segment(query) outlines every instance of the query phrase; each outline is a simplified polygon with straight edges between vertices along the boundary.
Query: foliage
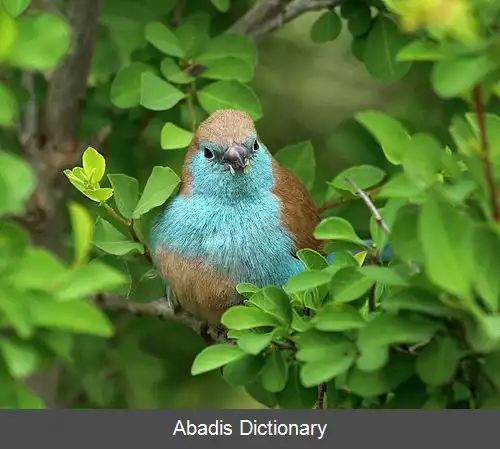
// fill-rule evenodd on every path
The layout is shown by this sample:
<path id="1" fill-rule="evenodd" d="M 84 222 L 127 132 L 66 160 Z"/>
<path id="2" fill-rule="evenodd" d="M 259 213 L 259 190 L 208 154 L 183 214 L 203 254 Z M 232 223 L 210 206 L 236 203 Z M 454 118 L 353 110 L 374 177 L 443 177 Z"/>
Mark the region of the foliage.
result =
<path id="1" fill-rule="evenodd" d="M 334 261 L 306 248 L 297 253 L 306 270 L 290 279 L 285 287 L 238 285 L 245 302 L 228 310 L 221 319 L 230 339 L 199 351 L 191 367 L 193 376 L 220 369 L 225 382 L 241 388 L 266 407 L 311 408 L 325 389 L 327 408 L 488 408 L 498 406 L 500 334 L 498 330 L 500 287 L 496 270 L 500 255 L 500 206 L 498 201 L 500 170 L 500 116 L 495 113 L 500 93 L 499 37 L 500 6 L 484 0 L 462 0 L 443 5 L 442 1 L 349 0 L 319 14 L 310 29 L 311 40 L 320 45 L 338 38 L 343 28 L 352 36 L 352 52 L 380 83 L 397 83 L 421 65 L 429 70 L 429 80 L 443 107 L 459 102 L 461 111 L 443 120 L 446 133 L 415 132 L 395 116 L 376 110 L 358 111 L 354 133 L 364 132 L 386 158 L 382 162 L 359 160 L 322 187 L 325 215 L 314 235 L 327 241 Z M 185 10 L 179 26 L 170 25 L 178 10 L 176 1 L 129 2 L 125 8 L 112 1 L 105 4 L 100 22 L 101 32 L 94 53 L 80 138 L 86 140 L 114 122 L 107 158 L 91 146 L 84 152 L 81 166 L 64 171 L 69 182 L 86 198 L 88 209 L 73 201 L 68 206 L 73 239 L 70 261 L 30 245 L 26 231 L 14 220 L 24 212 L 36 182 L 34 170 L 13 150 L 0 152 L 0 375 L 2 379 L 0 407 L 43 407 L 42 401 L 24 386 L 24 379 L 56 361 L 65 367 L 61 390 L 72 406 L 125 407 L 156 407 L 160 403 L 155 390 L 167 382 L 163 347 L 142 351 L 141 341 L 179 338 L 166 331 L 164 322 L 141 326 L 99 309 L 88 299 L 107 292 L 123 296 L 129 301 L 147 303 L 164 295 L 164 287 L 151 263 L 146 243 L 151 215 L 177 191 L 183 154 L 199 121 L 218 108 L 244 109 L 257 121 L 264 115 L 260 101 L 252 86 L 258 51 L 251 37 L 224 33 L 233 3 L 216 0 L 202 7 Z M 0 123 L 11 133 L 27 102 L 20 71 L 47 71 L 57 66 L 70 47 L 68 24 L 56 14 L 27 9 L 30 1 L 3 1 L 0 11 L 0 59 L 10 82 L 0 84 Z M 293 142 L 275 153 L 277 160 L 295 172 L 312 191 L 318 170 L 311 141 Z M 360 188 L 367 192 L 382 215 L 380 220 L 372 209 L 366 236 L 345 217 L 337 216 L 339 204 L 363 203 Z M 124 159 L 137 160 L 136 146 L 164 149 L 151 160 L 152 172 L 124 174 Z M 390 247 L 394 255 L 389 263 L 379 263 L 383 249 Z"/>

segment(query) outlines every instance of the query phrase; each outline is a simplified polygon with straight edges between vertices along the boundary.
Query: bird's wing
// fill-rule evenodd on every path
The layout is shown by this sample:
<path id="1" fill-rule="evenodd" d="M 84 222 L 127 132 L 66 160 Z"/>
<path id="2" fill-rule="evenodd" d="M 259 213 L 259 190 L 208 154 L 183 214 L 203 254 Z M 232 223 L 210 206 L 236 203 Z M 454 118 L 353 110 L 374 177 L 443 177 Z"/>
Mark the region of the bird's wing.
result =
<path id="1" fill-rule="evenodd" d="M 273 159 L 273 169 L 275 180 L 275 184 L 273 192 L 282 202 L 282 215 L 285 227 L 294 237 L 296 247 L 295 251 L 306 248 L 322 251 L 323 242 L 317 240 L 313 237 L 313 233 L 320 220 L 316 207 L 306 188 L 295 174 L 280 165 Z"/>

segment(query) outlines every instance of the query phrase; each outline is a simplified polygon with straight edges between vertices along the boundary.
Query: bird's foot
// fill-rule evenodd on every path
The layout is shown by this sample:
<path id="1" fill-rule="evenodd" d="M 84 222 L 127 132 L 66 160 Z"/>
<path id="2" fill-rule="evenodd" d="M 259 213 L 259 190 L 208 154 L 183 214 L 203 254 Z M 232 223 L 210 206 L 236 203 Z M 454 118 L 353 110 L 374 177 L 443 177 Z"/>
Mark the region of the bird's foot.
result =
<path id="1" fill-rule="evenodd" d="M 205 341 L 207 345 L 211 345 L 218 342 L 223 342 L 230 343 L 231 341 L 227 338 L 226 329 L 219 326 L 211 326 L 206 324 L 202 326 L 200 334 Z"/>

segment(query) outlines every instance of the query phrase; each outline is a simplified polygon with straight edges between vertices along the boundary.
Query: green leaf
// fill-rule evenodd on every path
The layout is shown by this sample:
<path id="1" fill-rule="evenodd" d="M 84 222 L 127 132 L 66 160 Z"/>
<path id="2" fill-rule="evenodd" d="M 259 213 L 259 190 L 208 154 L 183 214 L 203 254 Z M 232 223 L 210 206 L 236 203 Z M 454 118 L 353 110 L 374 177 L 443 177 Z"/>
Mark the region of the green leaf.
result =
<path id="1" fill-rule="evenodd" d="M 317 388 L 306 388 L 301 384 L 299 370 L 299 366 L 296 364 L 291 364 L 289 368 L 288 380 L 284 389 L 276 394 L 280 409 L 309 409 L 313 407 L 317 398 Z"/>
<path id="2" fill-rule="evenodd" d="M 356 114 L 356 118 L 373 136 L 380 144 L 388 161 L 395 165 L 401 165 L 405 148 L 410 141 L 410 135 L 400 122 L 385 113 L 373 110 L 369 110 Z"/>
<path id="3" fill-rule="evenodd" d="M 239 359 L 225 365 L 222 370 L 223 377 L 230 385 L 235 387 L 244 386 L 256 380 L 264 364 L 264 358 L 261 356 L 246 355 Z"/>
<path id="4" fill-rule="evenodd" d="M 185 94 L 181 91 L 153 73 L 147 71 L 142 73 L 141 80 L 140 104 L 147 109 L 155 111 L 161 111 L 168 110 L 174 107 L 179 101 L 185 97 Z"/>
<path id="5" fill-rule="evenodd" d="M 293 338 L 298 348 L 296 355 L 297 360 L 304 362 L 313 362 L 328 361 L 340 356 L 347 350 L 353 347 L 354 343 L 341 334 L 336 334 L 320 332 L 315 330 L 310 330 L 294 336 Z"/>
<path id="6" fill-rule="evenodd" d="M 163 127 L 161 131 L 161 145 L 162 149 L 167 150 L 171 150 L 184 148 L 188 147 L 191 142 L 193 138 L 193 133 L 185 130 L 170 122 L 167 122 Z"/>
<path id="7" fill-rule="evenodd" d="M 284 324 L 289 325 L 292 320 L 292 309 L 290 303 L 290 299 L 281 288 L 274 286 L 268 286 L 261 290 L 260 294 L 255 295 L 248 301 L 250 302 L 258 307 L 262 310 L 272 315 Z"/>
<path id="8" fill-rule="evenodd" d="M 169 81 L 176 84 L 188 84 L 194 82 L 195 78 L 187 74 L 185 71 L 181 70 L 179 66 L 173 58 L 166 57 L 161 63 L 160 70 L 164 77 Z"/>
<path id="9" fill-rule="evenodd" d="M 11 279 L 19 288 L 27 290 L 31 289 L 44 291 L 53 287 L 61 277 L 65 275 L 68 271 L 58 259 L 51 253 L 42 249 L 30 248 L 24 254 L 17 266 L 17 268 Z"/>
<path id="10" fill-rule="evenodd" d="M 358 267 L 348 266 L 338 270 L 333 276 L 331 280 L 331 294 L 335 301 L 344 303 L 352 301 L 359 298 L 368 292 L 368 291 L 374 283 L 370 278 L 366 277 L 360 272 Z"/>
<path id="11" fill-rule="evenodd" d="M 195 59 L 199 62 L 198 56 L 206 48 L 210 41 L 210 29 L 211 15 L 204 11 L 196 11 L 184 17 L 183 16 L 180 26 L 175 29 L 175 33 L 178 38 L 185 53 L 185 59 Z"/>
<path id="12" fill-rule="evenodd" d="M 27 338 L 31 336 L 33 329 L 33 312 L 31 306 L 31 300 L 32 294 L 14 289 L 12 287 L 5 285 L 0 285 L 0 311 L 4 316 L 7 321 L 15 330 L 20 337 Z"/>
<path id="13" fill-rule="evenodd" d="M 198 62 L 205 65 L 210 65 L 209 63 L 217 60 L 224 59 L 229 57 L 241 59 L 248 63 L 251 67 L 255 66 L 257 59 L 257 49 L 253 40 L 247 36 L 240 34 L 223 34 L 216 37 L 210 41 L 204 53 L 197 58 Z"/>
<path id="14" fill-rule="evenodd" d="M 369 6 L 361 3 L 352 14 L 349 15 L 347 19 L 348 23 L 348 29 L 352 36 L 361 36 L 365 34 L 370 30 L 372 23 L 371 11 Z"/>
<path id="15" fill-rule="evenodd" d="M 252 284 L 248 283 L 241 283 L 236 286 L 236 291 L 242 296 L 246 298 L 251 298 L 258 290 L 259 292 L 259 288 Z"/>
<path id="16" fill-rule="evenodd" d="M 328 262 L 325 257 L 324 257 L 319 253 L 311 249 L 302 249 L 297 252 L 297 256 L 308 270 L 321 270 L 328 267 Z"/>
<path id="17" fill-rule="evenodd" d="M 496 388 L 500 387 L 500 351 L 496 351 L 489 354 L 485 357 L 484 362 L 482 368 L 484 372 L 488 377 L 489 380 L 494 384 Z"/>
<path id="18" fill-rule="evenodd" d="M 276 160 L 279 164 L 295 173 L 306 187 L 308 189 L 312 189 L 314 184 L 316 167 L 314 149 L 310 141 L 306 141 L 291 145 L 279 150 L 274 156 Z"/>
<path id="19" fill-rule="evenodd" d="M 242 330 L 268 326 L 276 326 L 280 323 L 273 316 L 259 309 L 245 306 L 234 306 L 227 310 L 222 316 L 221 321 L 223 325 L 230 329 L 238 330 Z"/>
<path id="20" fill-rule="evenodd" d="M 433 67 L 431 78 L 431 82 L 434 89 L 441 97 L 448 98 L 458 96 L 469 90 L 474 86 L 480 83 L 484 78 L 498 67 L 498 60 L 491 58 L 487 53 L 482 53 L 478 55 L 456 57 L 452 59 L 445 59 L 437 62 Z"/>
<path id="21" fill-rule="evenodd" d="M 383 170 L 377 167 L 368 165 L 359 165 L 361 166 L 352 167 L 345 170 L 338 174 L 330 184 L 334 187 L 341 190 L 347 190 L 353 193 L 357 193 L 350 183 L 346 181 L 345 177 L 349 178 L 361 189 L 367 189 L 380 183 L 385 178 L 386 174 Z"/>
<path id="22" fill-rule="evenodd" d="M 139 183 L 135 178 L 122 174 L 109 174 L 107 176 L 114 191 L 114 201 L 119 212 L 124 218 L 130 219 L 137 204 L 139 199 Z"/>
<path id="23" fill-rule="evenodd" d="M 152 209 L 162 205 L 175 191 L 180 183 L 180 179 L 174 171 L 168 167 L 155 166 L 152 171 L 151 175 L 149 177 L 141 197 L 132 215 L 132 218 L 137 219 Z"/>
<path id="24" fill-rule="evenodd" d="M 437 61 L 445 57 L 445 54 L 439 43 L 427 40 L 428 39 L 420 39 L 422 40 L 417 40 L 410 43 L 399 51 L 396 59 L 399 61 Z"/>
<path id="25" fill-rule="evenodd" d="M 247 60 L 229 56 L 231 57 L 222 58 L 209 62 L 205 71 L 201 73 L 200 77 L 215 80 L 234 80 L 243 83 L 250 82 L 254 76 L 254 67 Z"/>
<path id="26" fill-rule="evenodd" d="M 2 201 L 0 201 L 0 214 L 18 214 L 23 213 L 27 202 L 36 185 L 36 179 L 33 171 L 30 165 L 18 156 L 16 155 L 0 151 L 0 185 L 6 185 L 8 193 L 6 197 L 2 197 Z"/>
<path id="27" fill-rule="evenodd" d="M 173 32 L 160 22 L 155 21 L 147 24 L 145 28 L 145 39 L 160 51 L 168 55 L 180 58 L 184 58 L 185 54 L 177 37 Z"/>
<path id="28" fill-rule="evenodd" d="M 155 268 L 152 268 L 151 265 L 142 259 L 140 259 L 126 264 L 131 280 L 130 287 L 126 295 L 127 299 L 131 301 L 145 303 L 153 301 L 165 295 L 165 285 Z"/>
<path id="29" fill-rule="evenodd" d="M 300 372 L 301 382 L 306 387 L 312 387 L 328 381 L 346 372 L 351 367 L 355 360 L 355 349 L 354 345 L 348 350 L 344 350 L 337 358 L 336 354 L 332 354 L 332 360 L 327 360 L 315 362 L 310 362 L 303 365 Z"/>
<path id="30" fill-rule="evenodd" d="M 1 83 L 0 84 L 0 126 L 12 125 L 18 113 L 18 107 L 14 96 L 8 87 Z"/>
<path id="31" fill-rule="evenodd" d="M 413 311 L 438 317 L 450 317 L 454 315 L 454 310 L 444 306 L 440 301 L 438 297 L 433 296 L 431 293 L 415 289 L 406 289 L 404 290 L 397 291 L 385 298 L 382 303 L 382 307 L 387 310 L 395 313 L 401 310 Z"/>
<path id="32" fill-rule="evenodd" d="M 262 117 L 262 110 L 259 99 L 250 87 L 237 81 L 218 81 L 208 85 L 197 92 L 198 99 L 201 106 L 209 115 L 219 109 L 240 109 L 245 111 L 251 116 L 253 120 L 257 120 Z"/>
<path id="33" fill-rule="evenodd" d="M 497 234 L 485 227 L 477 227 L 472 238 L 474 243 L 473 252 L 474 250 L 474 272 L 473 281 L 475 289 L 487 303 L 491 311 L 496 312 L 500 309 L 500 278 L 496 269 L 500 264 L 500 240 Z"/>
<path id="34" fill-rule="evenodd" d="M 112 104 L 116 107 L 122 109 L 126 109 L 138 106 L 141 102 L 142 80 L 142 74 L 146 72 L 153 73 L 153 69 L 149 66 L 140 62 L 132 62 L 132 63 L 122 68 L 115 77 L 112 83 L 110 91 L 110 99 Z"/>
<path id="35" fill-rule="evenodd" d="M 242 358 L 247 354 L 237 346 L 228 344 L 215 344 L 204 349 L 197 355 L 192 365 L 191 370 L 191 375 L 197 375 L 214 370 Z"/>
<path id="36" fill-rule="evenodd" d="M 81 205 L 72 201 L 69 205 L 70 218 L 73 231 L 74 247 L 74 262 L 76 266 L 84 264 L 87 260 L 91 249 L 92 235 L 92 220 L 86 209 Z"/>
<path id="37" fill-rule="evenodd" d="M 366 277 L 374 282 L 375 282 L 391 286 L 397 286 L 399 287 L 408 285 L 408 281 L 393 267 L 384 267 L 373 265 L 368 266 L 360 267 L 359 271 Z"/>
<path id="38" fill-rule="evenodd" d="M 359 238 L 351 224 L 345 219 L 338 217 L 330 217 L 321 221 L 316 228 L 313 235 L 317 240 L 336 240 L 346 242 L 351 242 L 362 246 L 366 246 L 363 240 Z"/>
<path id="39" fill-rule="evenodd" d="M 0 342 L 0 350 L 10 373 L 15 379 L 25 378 L 33 374 L 41 368 L 41 356 L 35 348 L 30 343 L 3 338 Z"/>
<path id="40" fill-rule="evenodd" d="M 336 12 L 332 10 L 325 12 L 313 23 L 310 34 L 313 42 L 318 43 L 322 43 L 334 40 L 341 34 L 342 24 L 340 19 Z"/>
<path id="41" fill-rule="evenodd" d="M 451 293 L 459 295 L 468 295 L 470 291 L 472 276 L 470 251 L 473 246 L 471 225 L 468 218 L 446 203 L 430 198 L 422 207 L 419 224 L 419 234 L 426 262 L 426 271 L 429 278 L 433 283 Z"/>
<path id="42" fill-rule="evenodd" d="M 435 339 L 422 350 L 417 359 L 415 369 L 421 380 L 427 384 L 437 386 L 451 381 L 458 367 L 460 359 L 460 353 L 456 343 L 452 338 L 446 336 Z"/>
<path id="43" fill-rule="evenodd" d="M 88 264 L 70 271 L 58 281 L 56 293 L 58 297 L 61 301 L 70 301 L 90 295 L 107 291 L 112 291 L 118 287 L 123 286 L 127 281 L 126 277 L 121 273 L 115 269 L 97 260 L 93 260 Z"/>
<path id="44" fill-rule="evenodd" d="M 136 243 L 116 229 L 113 225 L 100 217 L 98 217 L 94 226 L 94 234 L 92 243 L 97 247 L 107 253 L 119 256 L 122 256 L 132 251 L 137 251 L 142 255 L 144 252 L 144 247 L 140 243 Z"/>
<path id="45" fill-rule="evenodd" d="M 322 331 L 337 332 L 341 332 L 364 327 L 366 323 L 359 313 L 355 308 L 345 304 L 330 303 L 321 309 L 312 320 L 316 329 Z"/>
<path id="46" fill-rule="evenodd" d="M 3 8 L 4 6 L 5 11 L 13 17 L 17 17 L 27 10 L 32 0 L 2 0 Z"/>
<path id="47" fill-rule="evenodd" d="M 410 179 L 418 185 L 422 187 L 429 187 L 436 183 L 438 179 L 438 174 L 442 169 L 442 160 L 444 151 L 443 147 L 440 143 L 433 135 L 423 133 L 419 133 L 412 136 L 406 151 L 403 155 L 403 166 Z"/>
<path id="48" fill-rule="evenodd" d="M 81 192 L 86 196 L 92 200 L 96 202 L 101 203 L 106 202 L 113 194 L 113 189 L 111 188 L 99 188 L 94 190 L 86 189 L 82 190 Z"/>
<path id="49" fill-rule="evenodd" d="M 424 257 L 418 231 L 419 213 L 419 209 L 413 205 L 407 205 L 399 209 L 391 230 L 390 242 L 395 255 L 404 262 L 411 263 L 418 263 L 420 264 L 424 262 Z"/>
<path id="50" fill-rule="evenodd" d="M 7 59 L 9 63 L 22 69 L 43 71 L 52 69 L 56 67 L 70 48 L 70 43 L 71 31 L 69 25 L 60 16 L 49 13 L 34 13 L 19 18 L 18 23 L 18 31 L 17 38 L 11 48 Z"/>
<path id="51" fill-rule="evenodd" d="M 106 164 L 104 157 L 93 148 L 89 146 L 85 151 L 82 158 L 83 165 L 83 169 L 91 185 L 97 185 L 102 179 L 105 173 Z"/>
<path id="52" fill-rule="evenodd" d="M 422 187 L 414 183 L 405 172 L 399 172 L 392 176 L 390 180 L 383 185 L 377 195 L 377 198 L 381 199 L 388 198 L 418 198 L 423 191 Z"/>
<path id="53" fill-rule="evenodd" d="M 416 344 L 431 339 L 440 327 L 440 325 L 434 322 L 419 322 L 398 316 L 386 314 L 382 314 L 371 320 L 364 328 L 360 329 L 358 336 L 358 344 L 361 349 L 365 348 L 368 349 L 374 347 L 388 346 L 396 344 Z"/>
<path id="54" fill-rule="evenodd" d="M 285 359 L 282 351 L 275 351 L 265 358 L 265 362 L 260 374 L 261 385 L 269 392 L 274 393 L 282 391 L 285 387 L 288 380 L 288 365 Z"/>
<path id="55" fill-rule="evenodd" d="M 64 330 L 72 333 L 93 335 L 103 337 L 110 337 L 113 333 L 113 328 L 111 323 L 105 314 L 85 300 L 80 300 L 76 299 L 71 301 L 61 302 L 54 301 L 50 298 L 40 296 L 32 301 L 33 315 L 34 320 L 37 326 L 47 328 Z"/>
<path id="56" fill-rule="evenodd" d="M 245 387 L 245 391 L 255 400 L 269 408 L 273 408 L 277 405 L 277 401 L 275 393 L 270 393 L 263 388 L 260 382 L 253 382 Z"/>
<path id="57" fill-rule="evenodd" d="M 217 8 L 220 12 L 224 12 L 223 13 L 228 11 L 230 7 L 230 0 L 211 0 L 211 1 L 215 8 Z"/>
<path id="58" fill-rule="evenodd" d="M 486 135 L 493 164 L 497 166 L 500 162 L 500 116 L 493 114 L 485 114 L 484 117 L 486 131 Z M 465 115 L 468 125 L 473 132 L 473 136 L 469 135 L 469 139 L 473 139 L 474 135 L 475 136 L 479 142 L 481 138 L 481 132 L 479 126 L 479 122 L 476 113 L 468 113 Z"/>
<path id="59" fill-rule="evenodd" d="M 347 388 L 353 393 L 362 397 L 367 398 L 374 397 L 392 391 L 405 382 L 412 376 L 414 371 L 413 366 L 413 358 L 406 356 L 398 355 L 394 355 L 389 362 L 383 369 L 373 372 L 364 372 L 355 367 L 349 374 L 347 382 Z"/>
<path id="60" fill-rule="evenodd" d="M 289 279 L 285 286 L 285 290 L 289 293 L 296 293 L 305 291 L 314 288 L 316 288 L 329 283 L 331 279 L 331 274 L 327 272 L 323 271 L 315 270 L 311 270 L 302 272 L 296 274 Z"/>
<path id="61" fill-rule="evenodd" d="M 393 83 L 402 79 L 409 71 L 412 65 L 411 62 L 397 60 L 397 55 L 402 48 L 408 43 L 408 37 L 403 34 L 394 22 L 383 14 L 379 14 L 375 20 L 367 40 L 364 51 L 363 58 L 367 71 L 376 79 L 385 83 Z"/>
<path id="62" fill-rule="evenodd" d="M 357 360 L 357 368 L 364 372 L 370 372 L 377 371 L 384 367 L 389 360 L 389 351 L 388 347 L 384 346 L 371 346 L 366 348 L 366 350 L 361 350 L 361 354 Z"/>
<path id="63" fill-rule="evenodd" d="M 272 332 L 267 333 L 257 332 L 249 330 L 230 330 L 227 337 L 236 339 L 238 346 L 242 349 L 247 353 L 251 355 L 257 355 L 269 346 L 272 340 L 273 336 Z"/>

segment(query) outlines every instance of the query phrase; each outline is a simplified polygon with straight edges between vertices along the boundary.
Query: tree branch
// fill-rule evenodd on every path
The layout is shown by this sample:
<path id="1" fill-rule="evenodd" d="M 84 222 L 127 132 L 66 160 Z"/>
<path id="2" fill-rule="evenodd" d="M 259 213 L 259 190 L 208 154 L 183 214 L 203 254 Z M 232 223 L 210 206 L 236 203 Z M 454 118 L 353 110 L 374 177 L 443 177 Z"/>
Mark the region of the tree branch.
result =
<path id="1" fill-rule="evenodd" d="M 221 329 L 204 325 L 200 320 L 184 311 L 179 311 L 174 307 L 173 303 L 166 298 L 161 298 L 151 302 L 145 303 L 139 303 L 130 301 L 118 295 L 98 295 L 95 300 L 96 305 L 104 309 L 110 310 L 127 311 L 136 315 L 143 316 L 157 317 L 163 320 L 174 321 L 189 327 L 202 336 L 208 336 L 211 342 L 228 342 L 224 332 Z"/>
<path id="2" fill-rule="evenodd" d="M 480 136 L 481 154 L 485 172 L 486 181 L 490 195 L 491 205 L 493 217 L 495 221 L 500 221 L 500 209 L 492 165 L 489 145 L 487 135 L 484 106 L 483 104 L 481 87 L 477 85 L 473 92 L 473 99 L 476 112 Z"/>
<path id="3" fill-rule="evenodd" d="M 341 4 L 344 0 L 262 0 L 236 22 L 228 31 L 234 33 L 239 33 L 244 34 L 257 40 L 261 39 L 272 32 L 301 15 L 307 12 L 317 11 L 327 8 L 332 8 Z"/>

